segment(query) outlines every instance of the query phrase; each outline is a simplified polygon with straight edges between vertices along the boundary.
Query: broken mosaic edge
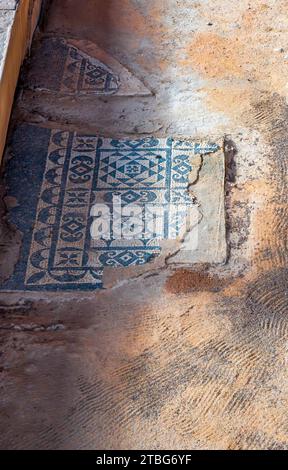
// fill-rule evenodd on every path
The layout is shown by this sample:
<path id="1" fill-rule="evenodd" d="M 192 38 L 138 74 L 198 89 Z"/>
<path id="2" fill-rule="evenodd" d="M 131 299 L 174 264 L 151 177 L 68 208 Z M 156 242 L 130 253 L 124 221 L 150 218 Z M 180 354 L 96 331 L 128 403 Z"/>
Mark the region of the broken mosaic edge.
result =
<path id="1" fill-rule="evenodd" d="M 204 154 L 201 172 L 201 184 L 197 184 L 193 185 L 193 192 L 197 199 L 201 204 L 200 210 L 202 215 L 202 219 L 198 226 L 198 238 L 199 242 L 196 249 L 190 249 L 189 244 L 191 241 L 188 233 L 179 250 L 167 260 L 167 264 L 170 265 L 186 267 L 197 264 L 207 264 L 212 265 L 225 264 L 227 260 L 226 218 L 225 211 L 225 156 L 222 148 L 218 148 L 218 150 Z"/>
<path id="2" fill-rule="evenodd" d="M 153 96 L 152 91 L 138 78 L 115 58 L 91 41 L 79 39 L 67 38 L 60 36 L 52 36 L 48 35 L 41 38 L 39 42 L 35 44 L 33 52 L 29 61 L 27 70 L 24 74 L 25 82 L 25 87 L 32 90 L 69 96 L 83 97 L 88 96 L 101 97 L 124 96 Z M 56 56 L 57 60 L 50 61 L 50 56 Z M 48 67 L 51 71 L 50 76 L 45 72 Z"/>

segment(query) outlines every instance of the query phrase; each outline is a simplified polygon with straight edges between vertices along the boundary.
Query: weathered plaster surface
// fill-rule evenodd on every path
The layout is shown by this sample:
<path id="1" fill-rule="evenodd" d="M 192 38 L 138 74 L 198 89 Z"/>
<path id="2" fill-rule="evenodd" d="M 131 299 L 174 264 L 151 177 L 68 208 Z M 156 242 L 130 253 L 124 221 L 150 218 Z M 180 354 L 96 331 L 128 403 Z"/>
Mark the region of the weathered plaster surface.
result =
<path id="1" fill-rule="evenodd" d="M 18 1 L 19 0 L 0 0 L 0 10 L 14 10 L 16 8 Z"/>
<path id="2" fill-rule="evenodd" d="M 27 48 L 36 26 L 39 15 L 41 0 L 22 0 L 19 2 L 8 2 L 2 1 L 0 5 L 0 101 L 0 159 L 2 158 L 13 100 L 18 78 L 20 67 L 24 58 Z"/>
<path id="3" fill-rule="evenodd" d="M 2 75 L 4 67 L 4 62 L 7 51 L 8 46 L 14 19 L 15 17 L 15 12 L 12 10 L 4 10 L 0 12 L 0 67 L 0 71 L 1 75 Z"/>
<path id="4" fill-rule="evenodd" d="M 15 106 L 14 121 L 26 119 L 53 127 L 59 126 L 116 135 L 141 134 L 165 135 L 171 133 L 190 137 L 224 138 L 227 161 L 225 193 L 228 251 L 227 262 L 223 265 L 190 266 L 183 269 L 167 266 L 167 260 L 175 247 L 167 246 L 157 264 L 132 272 L 106 273 L 106 290 L 96 294 L 75 293 L 44 295 L 26 293 L 2 295 L 1 312 L 1 382 L 2 392 L 1 448 L 192 449 L 288 449 L 287 416 L 288 394 L 287 359 L 288 324 L 287 315 L 287 88 L 287 0 L 229 2 L 224 0 L 202 1 L 116 0 L 87 2 L 55 0 L 49 14 L 45 34 L 59 34 L 95 42 L 144 81 L 155 95 L 141 99 L 66 98 L 25 90 Z"/>

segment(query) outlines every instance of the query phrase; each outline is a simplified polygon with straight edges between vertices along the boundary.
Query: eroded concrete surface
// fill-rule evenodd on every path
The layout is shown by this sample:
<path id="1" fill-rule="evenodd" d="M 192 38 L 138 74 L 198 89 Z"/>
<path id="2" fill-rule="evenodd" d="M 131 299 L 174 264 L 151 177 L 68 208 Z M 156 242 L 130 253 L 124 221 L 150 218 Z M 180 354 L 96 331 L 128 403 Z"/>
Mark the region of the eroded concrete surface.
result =
<path id="1" fill-rule="evenodd" d="M 1 448 L 84 448 L 125 449 L 129 448 L 228 449 L 288 449 L 288 419 L 287 347 L 288 333 L 287 304 L 287 109 L 286 93 L 288 41 L 287 32 L 287 1 L 242 1 L 237 4 L 222 0 L 200 2 L 188 1 L 100 1 L 53 0 L 45 26 L 45 34 L 66 36 L 94 42 L 136 75 L 154 94 L 149 97 L 57 97 L 23 87 L 16 102 L 13 121 L 25 120 L 51 127 L 63 126 L 113 135 L 176 135 L 180 137 L 225 139 L 225 151 L 227 160 L 226 209 L 229 256 L 226 264 L 176 268 L 164 262 L 115 277 L 108 275 L 107 289 L 96 293 L 37 294 L 27 293 L 1 295 Z M 20 239 L 5 227 L 5 249 L 15 251 L 4 260 L 12 265 Z"/>

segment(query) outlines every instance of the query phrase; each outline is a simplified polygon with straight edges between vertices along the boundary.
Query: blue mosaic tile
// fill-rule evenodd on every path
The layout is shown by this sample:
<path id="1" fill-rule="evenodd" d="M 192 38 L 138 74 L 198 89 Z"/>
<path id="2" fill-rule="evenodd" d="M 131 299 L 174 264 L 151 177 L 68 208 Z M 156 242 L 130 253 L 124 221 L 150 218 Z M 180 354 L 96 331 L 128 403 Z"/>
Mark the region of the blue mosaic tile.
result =
<path id="1" fill-rule="evenodd" d="M 22 233 L 23 242 L 20 260 L 11 279 L 2 286 L 2 290 L 35 290 L 96 289 L 102 287 L 102 275 L 104 267 L 125 267 L 143 264 L 160 254 L 159 238 L 148 231 L 137 238 L 125 239 L 116 236 L 93 239 L 90 234 L 93 221 L 93 207 L 97 204 L 105 204 L 111 211 L 113 198 L 121 197 L 122 208 L 137 204 L 140 208 L 150 203 L 163 207 L 163 238 L 176 236 L 179 228 L 169 211 L 170 202 L 190 206 L 194 203 L 187 192 L 189 173 L 191 169 L 191 153 L 194 149 L 170 138 L 166 139 L 149 138 L 132 140 L 128 139 L 118 140 L 58 130 L 51 130 L 24 123 L 15 130 L 12 144 L 14 157 L 7 164 L 6 181 L 9 195 L 17 199 L 18 205 L 10 210 L 9 219 Z"/>

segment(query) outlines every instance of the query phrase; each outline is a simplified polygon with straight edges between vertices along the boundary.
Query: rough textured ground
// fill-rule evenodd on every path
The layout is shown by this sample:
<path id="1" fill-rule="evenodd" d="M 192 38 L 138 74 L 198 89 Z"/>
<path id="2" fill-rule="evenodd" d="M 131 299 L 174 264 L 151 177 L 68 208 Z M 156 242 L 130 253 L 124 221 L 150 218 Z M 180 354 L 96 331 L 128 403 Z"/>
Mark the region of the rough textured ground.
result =
<path id="1" fill-rule="evenodd" d="M 15 107 L 13 122 L 24 119 L 54 127 L 60 124 L 70 129 L 83 129 L 113 135 L 168 135 L 225 138 L 227 165 L 226 199 L 228 262 L 221 266 L 195 266 L 185 270 L 161 264 L 118 277 L 108 276 L 111 287 L 96 294 L 10 294 L 1 296 L 1 370 L 1 448 L 79 448 L 275 449 L 288 448 L 288 392 L 287 369 L 288 354 L 287 279 L 287 190 L 288 113 L 286 80 L 288 64 L 287 0 L 229 2 L 224 0 L 205 1 L 117 0 L 97 1 L 53 0 L 45 26 L 45 34 L 58 34 L 97 43 L 144 82 L 153 93 L 151 97 L 78 98 L 56 97 L 24 88 L 20 91 Z M 17 253 L 19 235 L 5 225 L 2 244 L 5 249 L 3 276 Z"/>

